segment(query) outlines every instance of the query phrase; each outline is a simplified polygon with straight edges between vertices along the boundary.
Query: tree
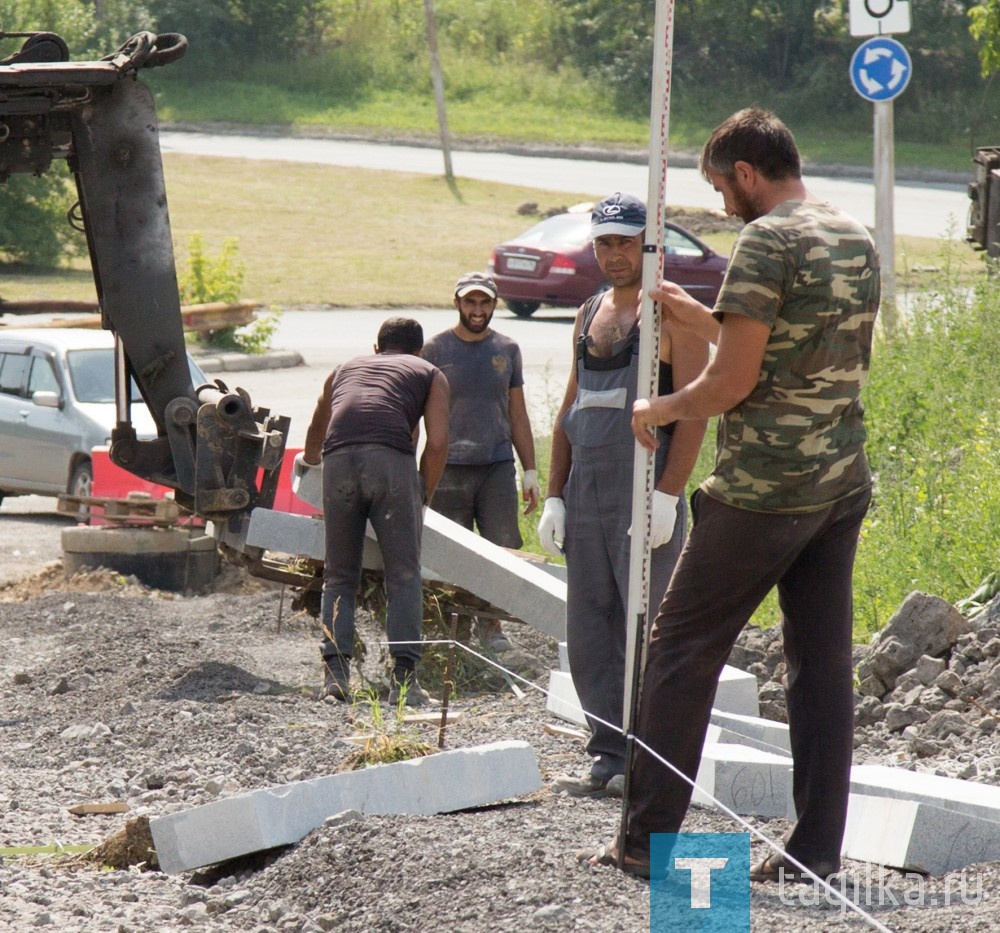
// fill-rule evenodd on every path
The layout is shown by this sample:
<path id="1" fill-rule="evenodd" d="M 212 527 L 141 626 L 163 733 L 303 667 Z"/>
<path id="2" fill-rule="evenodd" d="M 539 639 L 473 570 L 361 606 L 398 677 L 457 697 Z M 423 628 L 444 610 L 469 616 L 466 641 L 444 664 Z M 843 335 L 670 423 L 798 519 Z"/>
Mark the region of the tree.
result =
<path id="1" fill-rule="evenodd" d="M 969 32 L 978 46 L 978 54 L 982 77 L 987 78 L 1000 71 L 1000 0 L 985 0 L 968 10 L 969 24 Z"/>

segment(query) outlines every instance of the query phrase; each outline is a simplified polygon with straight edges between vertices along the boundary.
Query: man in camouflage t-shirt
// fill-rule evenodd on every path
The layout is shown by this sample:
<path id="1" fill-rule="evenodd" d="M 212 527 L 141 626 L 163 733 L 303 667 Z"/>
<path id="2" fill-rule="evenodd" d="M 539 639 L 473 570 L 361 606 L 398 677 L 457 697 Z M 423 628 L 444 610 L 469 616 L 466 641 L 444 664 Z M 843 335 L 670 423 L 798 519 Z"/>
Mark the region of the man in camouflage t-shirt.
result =
<path id="1" fill-rule="evenodd" d="M 867 375 L 880 292 L 878 256 L 866 228 L 836 209 L 812 199 L 802 182 L 799 155 L 790 131 L 771 113 L 752 108 L 733 115 L 714 131 L 701 154 L 702 173 L 723 197 L 726 210 L 747 222 L 736 244 L 723 288 L 712 312 L 667 282 L 651 292 L 666 316 L 716 342 L 718 352 L 700 376 L 677 394 L 635 402 L 632 430 L 649 450 L 656 446 L 650 426 L 720 414 L 716 467 L 692 497 L 694 526 L 653 626 L 636 729 L 639 743 L 631 775 L 625 870 L 648 871 L 650 833 L 679 833 L 693 787 L 642 748 L 644 744 L 695 780 L 719 674 L 740 631 L 772 588 L 778 587 L 786 665 L 786 697 L 794 768 L 793 789 L 797 820 L 783 853 L 775 853 L 751 869 L 752 881 L 788 879 L 805 869 L 824 877 L 838 870 L 845 822 L 853 741 L 852 638 L 852 572 L 857 540 L 870 498 L 871 477 L 864 450 L 865 432 L 860 394 Z M 590 861 L 604 864 L 618 855 L 614 846 L 594 854 Z"/>

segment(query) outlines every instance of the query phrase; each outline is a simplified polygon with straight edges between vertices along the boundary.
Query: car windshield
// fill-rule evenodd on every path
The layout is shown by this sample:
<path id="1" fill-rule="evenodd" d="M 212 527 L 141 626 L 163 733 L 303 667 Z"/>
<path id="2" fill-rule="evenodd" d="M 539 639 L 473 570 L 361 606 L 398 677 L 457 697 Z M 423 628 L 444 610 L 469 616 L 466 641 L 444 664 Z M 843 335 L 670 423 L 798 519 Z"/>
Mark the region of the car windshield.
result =
<path id="1" fill-rule="evenodd" d="M 517 242 L 525 244 L 550 243 L 558 243 L 580 245 L 586 244 L 590 239 L 590 228 L 589 215 L 577 214 L 561 214 L 543 220 L 517 237 Z"/>
<path id="2" fill-rule="evenodd" d="M 68 367 L 73 386 L 74 393 L 80 402 L 91 403 L 105 403 L 114 402 L 115 397 L 114 384 L 114 352 L 112 348 L 96 348 L 70 351 L 67 355 Z M 195 369 L 189 358 L 193 384 L 199 385 L 205 381 L 204 375 Z M 139 400 L 141 396 L 137 385 L 133 378 L 131 386 L 132 399 Z"/>
<path id="3" fill-rule="evenodd" d="M 80 402 L 93 403 L 102 403 L 113 402 L 115 397 L 114 384 L 114 351 L 110 348 L 73 350 L 67 354 L 68 367 L 73 385 L 74 394 Z"/>
<path id="4" fill-rule="evenodd" d="M 698 244 L 680 232 L 670 227 L 665 227 L 664 234 L 664 250 L 667 255 L 693 257 L 701 258 L 704 254 Z"/>

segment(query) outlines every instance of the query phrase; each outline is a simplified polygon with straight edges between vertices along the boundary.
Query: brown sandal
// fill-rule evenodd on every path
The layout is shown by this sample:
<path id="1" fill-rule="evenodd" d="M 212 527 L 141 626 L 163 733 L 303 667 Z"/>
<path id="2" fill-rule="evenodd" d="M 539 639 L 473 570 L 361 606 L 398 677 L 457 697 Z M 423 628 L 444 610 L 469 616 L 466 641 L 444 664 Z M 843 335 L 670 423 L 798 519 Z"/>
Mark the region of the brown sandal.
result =
<path id="1" fill-rule="evenodd" d="M 772 853 L 765 858 L 751 867 L 748 879 L 753 882 L 774 883 L 778 882 L 797 883 L 814 883 L 814 875 L 824 880 L 839 870 L 838 866 L 821 866 L 817 869 L 810 869 L 811 875 L 791 863 L 780 853 Z"/>
<path id="2" fill-rule="evenodd" d="M 618 867 L 618 854 L 614 843 L 607 845 L 602 845 L 594 849 L 587 849 L 578 851 L 576 857 L 579 862 L 588 864 L 595 867 L 600 866 Z M 626 854 L 622 870 L 627 874 L 648 880 L 650 876 L 650 863 L 632 859 Z"/>

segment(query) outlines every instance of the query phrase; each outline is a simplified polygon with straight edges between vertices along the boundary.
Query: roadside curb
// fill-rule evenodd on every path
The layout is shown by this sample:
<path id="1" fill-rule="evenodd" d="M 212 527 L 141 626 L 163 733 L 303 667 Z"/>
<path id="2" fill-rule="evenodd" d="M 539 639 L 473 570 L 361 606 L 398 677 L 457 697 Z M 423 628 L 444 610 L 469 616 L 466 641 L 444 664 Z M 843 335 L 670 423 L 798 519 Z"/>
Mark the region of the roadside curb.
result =
<path id="1" fill-rule="evenodd" d="M 202 356 L 193 353 L 194 358 L 202 370 L 206 373 L 250 371 L 257 371 L 295 367 L 305 365 L 304 357 L 296 351 L 276 350 L 261 354 L 225 353 Z"/>

